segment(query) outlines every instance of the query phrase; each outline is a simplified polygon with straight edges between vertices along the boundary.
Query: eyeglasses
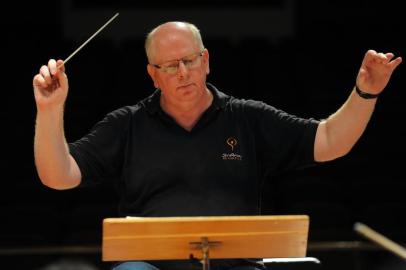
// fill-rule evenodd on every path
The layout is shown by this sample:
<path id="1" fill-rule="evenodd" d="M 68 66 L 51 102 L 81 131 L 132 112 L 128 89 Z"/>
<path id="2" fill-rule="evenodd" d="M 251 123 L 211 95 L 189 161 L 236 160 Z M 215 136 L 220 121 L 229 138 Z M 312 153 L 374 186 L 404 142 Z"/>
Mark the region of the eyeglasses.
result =
<path id="1" fill-rule="evenodd" d="M 203 51 L 202 51 L 184 57 L 180 59 L 176 60 L 172 60 L 164 63 L 160 65 L 155 64 L 151 64 L 151 65 L 160 70 L 166 73 L 173 75 L 177 73 L 179 69 L 180 62 L 182 62 L 187 69 L 189 70 L 198 67 L 201 63 L 200 58 L 203 54 Z"/>

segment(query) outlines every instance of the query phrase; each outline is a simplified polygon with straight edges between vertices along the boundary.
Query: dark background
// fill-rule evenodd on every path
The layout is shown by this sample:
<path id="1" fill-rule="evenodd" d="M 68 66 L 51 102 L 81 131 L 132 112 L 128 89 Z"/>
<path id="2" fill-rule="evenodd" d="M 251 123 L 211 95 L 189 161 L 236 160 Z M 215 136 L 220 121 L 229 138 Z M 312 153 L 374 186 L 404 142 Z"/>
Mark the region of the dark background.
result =
<path id="1" fill-rule="evenodd" d="M 118 11 L 120 16 L 67 63 L 70 91 L 66 107 L 65 128 L 68 141 L 77 140 L 108 112 L 124 105 L 133 104 L 153 91 L 153 86 L 147 74 L 143 45 L 144 38 L 148 31 L 160 23 L 171 20 L 185 20 L 196 24 L 201 30 L 205 44 L 210 53 L 211 74 L 208 79 L 226 93 L 239 97 L 261 100 L 293 114 L 320 119 L 328 117 L 344 102 L 352 89 L 364 53 L 369 49 L 406 56 L 404 36 L 405 18 L 399 1 L 297 1 L 293 0 L 221 1 L 125 1 L 66 0 L 49 2 L 12 2 L 4 9 L 1 21 L 2 35 L 2 103 L 0 114 L 2 126 L 1 139 L 3 151 L 0 196 L 0 255 L 3 269 L 39 269 L 52 262 L 62 259 L 77 259 L 89 261 L 102 269 L 108 269 L 109 264 L 100 262 L 101 224 L 103 218 L 115 215 L 117 199 L 111 186 L 100 186 L 90 189 L 59 191 L 49 189 L 41 184 L 36 173 L 33 158 L 33 135 L 36 109 L 32 91 L 32 78 L 49 58 L 65 58 Z M 406 264 L 392 254 L 379 248 L 355 233 L 352 228 L 355 221 L 363 222 L 401 244 L 406 242 L 406 181 L 403 161 L 406 146 L 404 125 L 405 71 L 403 63 L 395 72 L 386 90 L 379 99 L 373 116 L 363 136 L 347 156 L 320 166 L 281 175 L 264 187 L 263 214 L 308 214 L 311 219 L 308 254 L 321 260 L 324 269 L 402 269 Z"/>

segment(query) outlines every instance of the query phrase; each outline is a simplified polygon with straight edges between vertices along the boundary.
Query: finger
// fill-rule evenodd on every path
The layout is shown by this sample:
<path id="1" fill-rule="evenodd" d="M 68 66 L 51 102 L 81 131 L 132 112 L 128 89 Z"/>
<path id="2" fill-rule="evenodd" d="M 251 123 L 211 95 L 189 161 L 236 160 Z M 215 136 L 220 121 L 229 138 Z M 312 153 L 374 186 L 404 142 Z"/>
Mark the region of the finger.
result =
<path id="1" fill-rule="evenodd" d="M 65 89 L 67 86 L 67 75 L 66 77 L 65 70 L 64 61 L 59 59 L 56 63 L 57 71 L 56 76 L 58 79 L 60 86 L 64 87 Z"/>
<path id="2" fill-rule="evenodd" d="M 374 50 L 368 50 L 366 53 L 365 57 L 368 58 L 372 58 L 377 55 L 377 52 Z"/>
<path id="3" fill-rule="evenodd" d="M 385 55 L 389 61 L 393 59 L 394 55 L 393 53 L 386 53 Z"/>
<path id="4" fill-rule="evenodd" d="M 367 64 L 373 62 L 375 57 L 376 57 L 377 53 L 376 51 L 372 50 L 368 50 L 365 54 L 363 61 L 363 64 Z"/>
<path id="5" fill-rule="evenodd" d="M 57 66 L 59 70 L 60 71 L 65 72 L 65 70 L 64 61 L 59 59 L 56 64 L 57 64 Z"/>
<path id="6" fill-rule="evenodd" d="M 377 63 L 379 63 L 383 64 L 388 63 L 389 60 L 388 59 L 385 54 L 381 53 L 379 53 L 375 56 L 377 57 L 375 58 Z"/>
<path id="7" fill-rule="evenodd" d="M 366 54 L 367 55 L 375 55 L 378 53 L 374 50 L 371 49 L 367 51 Z"/>
<path id="8" fill-rule="evenodd" d="M 382 59 L 386 59 L 386 55 L 384 53 L 380 52 L 381 53 L 377 53 L 378 58 Z"/>
<path id="9" fill-rule="evenodd" d="M 55 75 L 56 74 L 58 70 L 57 69 L 57 64 L 55 60 L 54 59 L 50 59 L 48 62 L 48 67 L 51 75 Z"/>
<path id="10" fill-rule="evenodd" d="M 50 72 L 47 66 L 43 65 L 44 66 L 41 66 L 40 70 L 40 74 L 41 74 L 48 85 L 52 84 L 52 79 L 50 73 Z"/>
<path id="11" fill-rule="evenodd" d="M 47 88 L 48 86 L 48 85 L 45 80 L 43 76 L 40 74 L 38 74 L 34 76 L 33 83 L 34 88 Z"/>
<path id="12" fill-rule="evenodd" d="M 402 62 L 402 58 L 400 57 L 395 58 L 397 59 L 392 60 L 389 64 L 390 67 L 392 71 Z"/>

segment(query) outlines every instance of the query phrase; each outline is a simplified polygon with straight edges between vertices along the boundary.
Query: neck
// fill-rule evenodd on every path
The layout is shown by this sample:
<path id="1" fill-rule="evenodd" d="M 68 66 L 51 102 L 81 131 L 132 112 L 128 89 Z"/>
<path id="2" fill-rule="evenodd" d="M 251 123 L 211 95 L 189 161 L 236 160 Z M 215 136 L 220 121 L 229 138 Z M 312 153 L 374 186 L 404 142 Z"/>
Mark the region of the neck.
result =
<path id="1" fill-rule="evenodd" d="M 198 121 L 202 115 L 212 103 L 213 99 L 212 93 L 206 88 L 201 97 L 197 99 L 192 101 L 175 103 L 170 101 L 162 96 L 160 102 L 162 109 L 169 115 L 174 118 L 177 123 L 185 129 L 189 131 L 193 128 Z"/>

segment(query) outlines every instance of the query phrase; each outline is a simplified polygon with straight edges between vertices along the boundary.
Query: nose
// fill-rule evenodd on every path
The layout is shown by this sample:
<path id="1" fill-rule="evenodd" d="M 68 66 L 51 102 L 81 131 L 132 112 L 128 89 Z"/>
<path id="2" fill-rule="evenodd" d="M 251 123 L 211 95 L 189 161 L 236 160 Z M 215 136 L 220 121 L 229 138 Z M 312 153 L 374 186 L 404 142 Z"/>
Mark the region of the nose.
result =
<path id="1" fill-rule="evenodd" d="M 188 74 L 188 70 L 186 66 L 185 65 L 182 60 L 180 60 L 178 66 L 178 76 L 184 78 L 182 77 L 186 77 Z"/>

